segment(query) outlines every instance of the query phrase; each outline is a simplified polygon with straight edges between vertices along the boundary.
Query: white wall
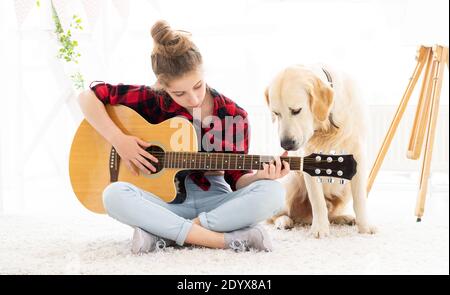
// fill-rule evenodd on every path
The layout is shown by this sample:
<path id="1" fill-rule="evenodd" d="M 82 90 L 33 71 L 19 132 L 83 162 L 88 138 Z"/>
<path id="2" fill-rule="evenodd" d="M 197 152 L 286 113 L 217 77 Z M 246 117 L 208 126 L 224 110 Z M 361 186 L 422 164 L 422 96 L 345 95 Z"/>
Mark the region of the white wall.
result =
<path id="1" fill-rule="evenodd" d="M 123 20 L 110 0 L 97 2 L 98 21 L 94 25 L 86 23 L 84 32 L 76 36 L 80 43 L 81 58 L 80 67 L 87 80 L 103 80 L 113 83 L 153 84 L 154 79 L 150 65 L 151 39 L 149 30 L 156 19 L 164 18 L 175 28 L 191 31 L 204 56 L 208 84 L 236 101 L 249 111 L 254 126 L 262 120 L 268 121 L 268 113 L 264 113 L 263 94 L 264 88 L 277 71 L 289 64 L 322 61 L 340 67 L 353 74 L 360 84 L 367 104 L 388 107 L 393 111 L 399 102 L 415 64 L 414 58 L 418 44 L 448 44 L 448 0 L 410 1 L 341 0 L 297 1 L 254 0 L 242 1 L 154 1 L 132 0 L 128 20 Z M 67 75 L 68 67 L 55 58 L 56 44 L 49 12 L 49 1 L 43 0 L 40 9 L 33 8 L 21 28 L 17 26 L 13 0 L 0 1 L 0 77 L 3 81 L 0 116 L 0 210 L 4 206 L 4 212 L 30 212 L 44 208 L 64 212 L 78 206 L 71 191 L 67 173 L 68 153 L 73 134 L 81 117 Z M 251 151 L 261 153 L 273 153 L 278 149 L 273 131 L 267 132 L 261 129 L 254 130 Z M 441 166 L 448 174 L 448 137 L 437 139 L 447 165 Z M 78 1 L 72 1 L 71 9 L 86 21 L 86 15 Z M 374 125 L 375 142 L 381 142 L 386 126 Z M 448 108 L 448 83 L 445 82 L 441 97 L 442 108 Z M 418 169 L 401 158 L 396 158 L 406 170 Z M 402 141 L 394 141 L 393 150 L 401 150 Z M 448 128 L 448 110 L 441 125 Z M 401 131 L 409 137 L 408 125 Z M 387 164 L 384 169 L 394 168 Z M 372 144 L 372 158 L 375 149 Z"/>

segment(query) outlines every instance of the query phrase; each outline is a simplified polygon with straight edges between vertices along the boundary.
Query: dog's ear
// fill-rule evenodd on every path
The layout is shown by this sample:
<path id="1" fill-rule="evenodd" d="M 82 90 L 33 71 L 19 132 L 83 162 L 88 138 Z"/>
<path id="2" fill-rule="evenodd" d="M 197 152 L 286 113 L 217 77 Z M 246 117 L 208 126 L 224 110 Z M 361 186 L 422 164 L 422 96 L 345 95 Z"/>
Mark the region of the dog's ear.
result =
<path id="1" fill-rule="evenodd" d="M 333 102 L 334 96 L 334 92 L 332 88 L 324 83 L 319 78 L 315 78 L 310 91 L 310 104 L 312 112 L 317 120 L 322 122 L 326 120 L 330 113 Z"/>
<path id="2" fill-rule="evenodd" d="M 267 104 L 267 106 L 270 106 L 269 99 L 269 87 L 266 87 L 264 92 L 265 100 Z M 272 123 L 274 123 L 276 119 L 276 118 L 272 111 L 271 113 L 271 117 Z"/>
<path id="3" fill-rule="evenodd" d="M 268 106 L 269 106 L 269 87 L 266 87 L 264 92 L 265 100 Z"/>

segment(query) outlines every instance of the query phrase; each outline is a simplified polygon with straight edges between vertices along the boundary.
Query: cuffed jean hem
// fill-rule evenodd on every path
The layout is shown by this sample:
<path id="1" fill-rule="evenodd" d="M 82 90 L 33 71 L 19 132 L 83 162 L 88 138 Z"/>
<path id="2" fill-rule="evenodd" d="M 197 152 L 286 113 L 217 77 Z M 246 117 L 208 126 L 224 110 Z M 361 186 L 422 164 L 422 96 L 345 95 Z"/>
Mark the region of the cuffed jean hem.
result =
<path id="1" fill-rule="evenodd" d="M 210 228 L 208 224 L 208 221 L 206 216 L 206 212 L 201 212 L 198 216 L 201 226 L 209 230 L 210 230 Z"/>
<path id="2" fill-rule="evenodd" d="M 193 224 L 192 221 L 188 220 L 186 220 L 182 225 L 181 229 L 177 236 L 175 241 L 178 245 L 183 246 L 187 236 Z"/>

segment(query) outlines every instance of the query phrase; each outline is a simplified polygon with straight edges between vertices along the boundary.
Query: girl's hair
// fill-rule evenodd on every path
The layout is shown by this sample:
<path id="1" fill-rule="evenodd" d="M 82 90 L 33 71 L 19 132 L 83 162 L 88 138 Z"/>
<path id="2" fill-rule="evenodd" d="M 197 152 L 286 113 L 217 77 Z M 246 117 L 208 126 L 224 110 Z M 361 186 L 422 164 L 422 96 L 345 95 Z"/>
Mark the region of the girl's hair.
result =
<path id="1" fill-rule="evenodd" d="M 189 32 L 178 30 L 173 30 L 167 22 L 163 20 L 158 20 L 153 26 L 151 30 L 151 35 L 154 41 L 154 45 L 151 57 L 153 71 L 159 83 L 163 86 L 167 86 L 171 80 L 182 77 L 185 74 L 197 69 L 202 63 L 202 57 L 198 49 L 192 41 L 191 41 Z"/>

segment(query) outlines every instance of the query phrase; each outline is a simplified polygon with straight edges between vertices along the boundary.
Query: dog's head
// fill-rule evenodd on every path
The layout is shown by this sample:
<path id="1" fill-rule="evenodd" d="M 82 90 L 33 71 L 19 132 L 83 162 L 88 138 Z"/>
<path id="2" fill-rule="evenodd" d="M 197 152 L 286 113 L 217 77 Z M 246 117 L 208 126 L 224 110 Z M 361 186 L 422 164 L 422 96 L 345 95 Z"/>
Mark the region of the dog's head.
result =
<path id="1" fill-rule="evenodd" d="M 278 131 L 281 147 L 286 150 L 296 150 L 304 146 L 313 135 L 315 130 L 321 127 L 328 120 L 333 103 L 333 99 L 334 93 L 332 88 L 326 84 L 312 72 L 303 66 L 293 66 L 287 68 L 277 75 L 271 84 L 266 88 L 265 93 L 266 102 L 272 113 L 272 120 L 278 124 Z"/>

